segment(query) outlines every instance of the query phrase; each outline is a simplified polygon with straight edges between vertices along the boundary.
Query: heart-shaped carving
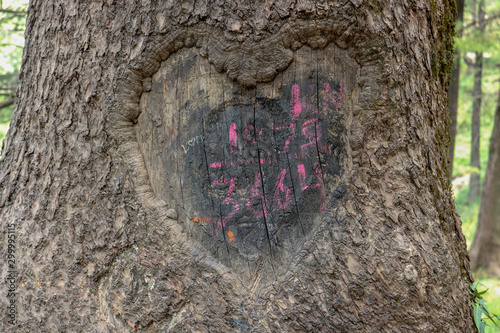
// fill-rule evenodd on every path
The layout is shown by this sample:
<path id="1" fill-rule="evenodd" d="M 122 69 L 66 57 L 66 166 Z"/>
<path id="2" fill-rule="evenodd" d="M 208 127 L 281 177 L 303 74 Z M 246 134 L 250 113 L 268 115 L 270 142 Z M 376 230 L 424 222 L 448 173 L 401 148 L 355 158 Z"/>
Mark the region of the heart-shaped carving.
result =
<path id="1" fill-rule="evenodd" d="M 251 88 L 241 86 L 216 70 L 206 59 L 198 55 L 196 49 L 184 49 L 172 55 L 152 77 L 151 86 L 142 95 L 140 105 L 141 112 L 135 127 L 137 137 L 154 193 L 161 199 L 176 203 L 181 221 L 189 235 L 215 257 L 247 281 L 272 281 L 276 275 L 285 272 L 292 258 L 299 253 L 311 232 L 321 221 L 332 200 L 332 194 L 339 184 L 346 160 L 346 114 L 343 110 L 345 95 L 352 93 L 354 80 L 345 80 L 345 74 L 353 74 L 353 70 L 333 50 L 312 50 L 305 47 L 295 52 L 295 60 L 291 66 L 269 83 L 263 83 Z"/>

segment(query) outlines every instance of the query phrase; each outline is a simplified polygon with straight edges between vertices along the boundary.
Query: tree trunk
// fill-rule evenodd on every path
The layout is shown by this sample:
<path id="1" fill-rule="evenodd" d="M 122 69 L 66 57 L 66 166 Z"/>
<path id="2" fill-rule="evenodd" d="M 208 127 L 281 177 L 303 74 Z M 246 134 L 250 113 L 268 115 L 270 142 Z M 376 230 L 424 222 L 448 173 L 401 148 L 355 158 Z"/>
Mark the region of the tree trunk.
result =
<path id="1" fill-rule="evenodd" d="M 493 130 L 490 139 L 488 164 L 484 181 L 477 228 L 474 237 L 470 250 L 471 268 L 475 269 L 481 267 L 485 268 L 490 273 L 500 277 L 500 160 L 500 89 L 499 89 Z"/>
<path id="2" fill-rule="evenodd" d="M 2 275 L 9 283 L 2 285 L 2 305 L 9 315 L 1 324 L 2 330 L 65 332 L 474 332 L 469 286 L 472 282 L 464 236 L 452 201 L 447 166 L 447 92 L 453 54 L 454 3 L 446 1 L 339 1 L 325 2 L 276 0 L 259 3 L 238 1 L 182 3 L 141 1 L 74 2 L 59 0 L 30 3 L 19 100 L 6 140 L 0 167 L 0 219 L 3 223 Z"/>
<path id="3" fill-rule="evenodd" d="M 473 67 L 474 71 L 473 102 L 473 107 L 471 135 L 471 153 L 470 166 L 476 168 L 477 172 L 472 172 L 470 176 L 468 202 L 472 204 L 479 196 L 480 192 L 480 140 L 480 125 L 481 115 L 482 93 L 482 80 L 483 58 L 483 51 L 479 52 L 475 52 L 476 56 Z M 485 23 L 484 0 L 480 0 L 477 9 L 477 16 L 475 11 L 474 14 L 474 21 L 478 28 L 480 36 L 484 35 Z M 476 8 L 476 2 L 474 2 L 473 7 Z"/>
<path id="4" fill-rule="evenodd" d="M 471 153 L 470 166 L 480 171 L 480 122 L 481 115 L 482 93 L 482 78 L 483 56 L 482 52 L 476 52 L 476 58 L 474 64 L 474 71 L 473 104 L 473 108 L 471 132 Z M 479 171 L 471 172 L 469 184 L 470 185 L 469 190 L 468 202 L 473 203 L 479 195 L 480 191 L 480 173 Z"/>

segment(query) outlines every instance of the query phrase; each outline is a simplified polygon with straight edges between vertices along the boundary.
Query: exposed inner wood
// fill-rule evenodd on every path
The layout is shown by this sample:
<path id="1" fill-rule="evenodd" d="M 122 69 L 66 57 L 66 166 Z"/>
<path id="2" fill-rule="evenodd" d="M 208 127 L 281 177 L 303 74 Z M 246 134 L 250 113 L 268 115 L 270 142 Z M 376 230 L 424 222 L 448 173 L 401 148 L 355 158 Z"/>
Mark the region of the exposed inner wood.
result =
<path id="1" fill-rule="evenodd" d="M 202 244 L 204 248 L 250 283 L 257 281 L 269 282 L 286 270 L 290 260 L 303 248 L 304 241 L 321 220 L 324 212 L 336 202 L 330 197 L 338 185 L 346 164 L 345 123 L 350 104 L 343 101 L 351 94 L 357 75 L 356 63 L 335 46 L 331 46 L 324 50 L 314 50 L 304 47 L 295 52 L 295 60 L 291 66 L 270 83 L 262 83 L 253 88 L 243 87 L 223 73 L 217 72 L 207 60 L 199 56 L 197 49 L 184 49 L 171 56 L 152 77 L 151 91 L 142 93 L 140 106 L 141 112 L 135 128 L 153 191 L 161 199 L 175 203 L 181 222 L 191 237 Z"/>

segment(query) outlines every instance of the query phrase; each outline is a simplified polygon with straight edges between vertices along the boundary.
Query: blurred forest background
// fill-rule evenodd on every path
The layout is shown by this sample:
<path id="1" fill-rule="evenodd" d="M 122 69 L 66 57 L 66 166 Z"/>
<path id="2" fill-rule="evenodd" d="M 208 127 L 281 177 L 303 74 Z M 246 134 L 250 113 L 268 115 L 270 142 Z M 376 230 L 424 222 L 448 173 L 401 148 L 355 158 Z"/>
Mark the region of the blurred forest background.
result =
<path id="1" fill-rule="evenodd" d="M 495 112 L 500 123 L 500 0 L 457 0 L 458 12 L 456 46 L 456 62 L 450 94 L 451 134 L 452 138 L 451 145 L 454 149 L 450 154 L 450 168 L 453 180 L 453 190 L 457 210 L 461 217 L 464 232 L 469 249 L 472 244 L 477 227 L 484 185 L 489 156 L 490 138 L 495 124 Z M 0 142 L 4 139 L 15 106 L 19 72 L 24 46 L 24 28 L 28 0 L 0 0 Z M 489 289 L 483 296 L 490 311 L 500 315 L 500 263 L 495 263 L 492 268 L 477 267 L 474 271 L 475 280 L 485 285 L 480 290 Z M 478 252 L 478 257 L 489 261 L 488 247 Z M 485 332 L 500 332 L 500 329 L 490 326 Z M 495 223 L 500 224 L 500 216 L 494 219 Z M 493 142 L 500 141 L 500 137 L 494 137 Z M 489 195 L 500 195 L 500 193 L 490 193 Z"/>

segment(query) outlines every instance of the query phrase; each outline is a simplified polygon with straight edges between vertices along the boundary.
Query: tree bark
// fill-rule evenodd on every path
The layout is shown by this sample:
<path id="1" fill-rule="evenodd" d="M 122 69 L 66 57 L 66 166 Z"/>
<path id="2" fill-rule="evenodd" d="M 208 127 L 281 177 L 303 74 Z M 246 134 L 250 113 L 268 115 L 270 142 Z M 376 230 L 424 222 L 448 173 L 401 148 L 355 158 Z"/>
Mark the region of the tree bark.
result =
<path id="1" fill-rule="evenodd" d="M 256 4 L 252 1 L 167 2 L 135 1 L 80 2 L 56 1 L 32 1 L 28 10 L 26 47 L 20 79 L 19 101 L 6 138 L 0 162 L 0 203 L 2 274 L 2 309 L 14 304 L 14 324 L 10 312 L 0 325 L 2 331 L 39 332 L 473 332 L 474 328 L 469 287 L 472 281 L 461 223 L 454 210 L 447 168 L 447 94 L 453 54 L 454 1 L 335 1 L 327 2 L 275 0 Z"/>
<path id="2" fill-rule="evenodd" d="M 500 89 L 499 89 L 493 130 L 490 139 L 488 164 L 484 181 L 479 214 L 478 223 L 470 250 L 471 266 L 472 270 L 480 267 L 484 268 L 493 275 L 500 276 L 500 180 L 500 164 L 499 160 L 500 156 Z"/>
<path id="3" fill-rule="evenodd" d="M 450 143 L 448 153 L 448 159 L 450 175 L 453 175 L 453 167 L 455 147 L 457 127 L 458 101 L 459 97 L 460 77 L 461 51 L 455 46 L 455 51 L 454 62 L 448 96 L 449 96 L 449 101 L 448 108 L 450 116 Z M 462 25 L 464 12 L 464 0 L 457 0 L 457 24 Z M 462 36 L 461 29 L 459 35 Z"/>

